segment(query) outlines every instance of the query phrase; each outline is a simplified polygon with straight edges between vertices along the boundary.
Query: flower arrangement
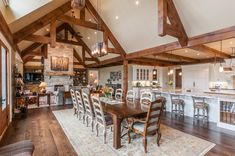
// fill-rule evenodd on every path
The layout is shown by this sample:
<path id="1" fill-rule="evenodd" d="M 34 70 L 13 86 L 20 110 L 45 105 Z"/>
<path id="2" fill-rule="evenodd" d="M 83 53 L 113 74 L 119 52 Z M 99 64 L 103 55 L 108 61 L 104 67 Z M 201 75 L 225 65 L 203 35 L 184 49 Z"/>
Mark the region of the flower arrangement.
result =
<path id="1" fill-rule="evenodd" d="M 108 88 L 110 87 L 104 86 L 103 89 L 102 89 L 105 96 L 106 97 L 111 97 L 111 90 Z"/>
<path id="2" fill-rule="evenodd" d="M 171 80 L 167 82 L 167 85 L 172 86 L 173 86 L 173 81 Z"/>

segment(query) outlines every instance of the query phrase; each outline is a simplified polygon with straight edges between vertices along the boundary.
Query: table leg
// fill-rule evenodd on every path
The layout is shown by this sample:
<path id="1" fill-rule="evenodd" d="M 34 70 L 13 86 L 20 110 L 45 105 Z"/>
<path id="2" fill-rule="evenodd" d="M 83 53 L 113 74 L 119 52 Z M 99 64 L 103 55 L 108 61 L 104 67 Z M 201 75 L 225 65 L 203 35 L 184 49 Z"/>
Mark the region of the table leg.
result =
<path id="1" fill-rule="evenodd" d="M 37 99 L 37 104 L 39 108 L 39 102 L 40 96 L 38 94 Z"/>
<path id="2" fill-rule="evenodd" d="M 113 137 L 113 146 L 116 150 L 117 149 L 121 148 L 121 119 L 117 117 L 119 116 L 113 115 L 112 115 L 114 128 Z"/>
<path id="3" fill-rule="evenodd" d="M 51 105 L 50 98 L 50 93 L 47 97 L 49 106 Z"/>

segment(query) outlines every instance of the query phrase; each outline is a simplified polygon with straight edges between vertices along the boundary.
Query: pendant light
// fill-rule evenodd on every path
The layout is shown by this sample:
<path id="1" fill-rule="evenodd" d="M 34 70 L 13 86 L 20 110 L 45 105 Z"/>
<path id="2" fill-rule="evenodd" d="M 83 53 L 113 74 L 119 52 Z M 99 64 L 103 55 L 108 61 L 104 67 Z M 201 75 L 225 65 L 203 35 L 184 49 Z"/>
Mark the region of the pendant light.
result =
<path id="1" fill-rule="evenodd" d="M 220 63 L 219 72 L 223 72 L 224 71 L 221 61 Z M 222 41 L 221 39 L 220 46 L 220 52 L 222 52 Z"/>
<path id="2" fill-rule="evenodd" d="M 157 80 L 157 70 L 154 65 L 153 74 L 153 80 Z M 156 60 L 156 56 L 155 54 L 155 58 Z"/>
<path id="3" fill-rule="evenodd" d="M 107 44 L 106 46 L 105 42 L 100 42 L 99 40 L 100 34 L 99 29 L 101 26 L 101 21 L 97 21 L 97 32 L 96 36 L 97 34 L 96 42 L 92 47 L 92 49 L 91 54 L 95 57 L 100 57 L 104 56 L 108 54 L 107 49 Z M 97 10 L 98 14 L 100 12 L 99 9 L 99 0 L 97 0 Z"/>
<path id="4" fill-rule="evenodd" d="M 71 0 L 71 6 L 73 9 L 77 9 L 82 10 L 85 6 L 85 0 Z"/>

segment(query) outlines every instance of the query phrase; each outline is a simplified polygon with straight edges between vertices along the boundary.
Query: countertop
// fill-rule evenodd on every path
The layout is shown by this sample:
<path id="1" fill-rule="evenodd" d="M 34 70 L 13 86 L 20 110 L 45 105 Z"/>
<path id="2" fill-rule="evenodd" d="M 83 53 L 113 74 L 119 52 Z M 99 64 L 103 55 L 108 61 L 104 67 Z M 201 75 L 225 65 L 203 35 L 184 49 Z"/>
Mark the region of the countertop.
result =
<path id="1" fill-rule="evenodd" d="M 184 96 L 191 96 L 189 97 L 193 96 L 204 97 L 210 99 L 217 99 L 223 101 L 223 100 L 226 101 L 234 101 L 235 103 L 235 91 L 214 91 L 216 92 L 206 91 L 197 92 L 195 91 L 189 92 L 183 91 L 180 89 L 153 89 L 153 92 L 159 92 L 167 94 L 176 94 Z"/>

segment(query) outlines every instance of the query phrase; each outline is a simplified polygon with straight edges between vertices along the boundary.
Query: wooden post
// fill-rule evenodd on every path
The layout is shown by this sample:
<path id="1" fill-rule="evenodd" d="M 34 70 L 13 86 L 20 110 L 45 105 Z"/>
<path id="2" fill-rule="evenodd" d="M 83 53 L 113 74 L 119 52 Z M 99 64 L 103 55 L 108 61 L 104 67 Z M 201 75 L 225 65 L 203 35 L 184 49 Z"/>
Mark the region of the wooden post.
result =
<path id="1" fill-rule="evenodd" d="M 41 47 L 42 54 L 46 60 L 48 57 L 48 47 L 47 46 L 49 45 L 45 44 Z"/>
<path id="2" fill-rule="evenodd" d="M 125 97 L 128 90 L 128 60 L 124 60 L 123 63 L 123 91 Z"/>
<path id="3" fill-rule="evenodd" d="M 52 48 L 55 48 L 56 44 L 56 21 L 57 20 L 53 19 L 51 21 L 50 31 L 51 45 Z"/>

